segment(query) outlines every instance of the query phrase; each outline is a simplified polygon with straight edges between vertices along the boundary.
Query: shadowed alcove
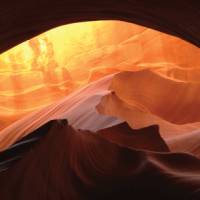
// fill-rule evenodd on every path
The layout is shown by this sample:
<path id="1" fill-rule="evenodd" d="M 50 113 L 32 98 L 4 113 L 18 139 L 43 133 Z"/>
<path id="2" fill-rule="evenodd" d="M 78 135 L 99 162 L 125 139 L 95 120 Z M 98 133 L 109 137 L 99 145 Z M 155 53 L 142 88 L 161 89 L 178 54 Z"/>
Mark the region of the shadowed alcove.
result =
<path id="1" fill-rule="evenodd" d="M 77 200 L 112 199 L 199 200 L 200 196 L 200 115 L 198 111 L 200 104 L 200 21 L 200 3 L 195 0 L 180 1 L 134 0 L 126 0 L 122 1 L 112 0 L 93 1 L 89 0 L 65 0 L 55 1 L 51 0 L 29 1 L 22 0 L 14 2 L 2 0 L 0 4 L 0 159 L 0 198 L 4 200 L 40 200 L 49 199 L 56 200 L 73 199 Z"/>

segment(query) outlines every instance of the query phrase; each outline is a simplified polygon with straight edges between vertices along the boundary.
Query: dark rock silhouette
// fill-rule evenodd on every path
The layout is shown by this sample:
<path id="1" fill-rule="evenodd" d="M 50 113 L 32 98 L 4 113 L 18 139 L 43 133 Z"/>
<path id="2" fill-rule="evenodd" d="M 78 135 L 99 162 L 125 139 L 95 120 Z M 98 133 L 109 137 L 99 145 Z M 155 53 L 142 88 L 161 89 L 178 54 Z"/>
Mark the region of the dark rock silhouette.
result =
<path id="1" fill-rule="evenodd" d="M 198 200 L 200 197 L 199 189 L 200 185 L 199 172 L 200 174 L 200 161 L 196 158 L 187 154 L 152 152 L 144 150 L 137 150 L 129 144 L 128 147 L 116 144 L 114 141 L 110 142 L 102 132 L 93 133 L 86 131 L 76 131 L 69 126 L 65 121 L 54 121 L 49 131 L 34 148 L 27 152 L 23 159 L 17 163 L 7 171 L 0 173 L 0 193 L 1 199 L 8 200 L 14 199 L 16 200 L 35 199 L 39 200 L 50 199 L 142 199 L 161 199 L 165 200 L 178 199 L 185 199 L 189 200 L 194 199 Z M 102 131 L 109 133 L 116 134 L 117 139 L 119 130 L 119 126 Z M 146 132 L 150 131 L 153 137 L 155 128 L 146 128 Z M 124 127 L 125 134 L 131 134 L 126 133 L 128 129 L 126 124 L 120 124 L 121 128 Z"/>

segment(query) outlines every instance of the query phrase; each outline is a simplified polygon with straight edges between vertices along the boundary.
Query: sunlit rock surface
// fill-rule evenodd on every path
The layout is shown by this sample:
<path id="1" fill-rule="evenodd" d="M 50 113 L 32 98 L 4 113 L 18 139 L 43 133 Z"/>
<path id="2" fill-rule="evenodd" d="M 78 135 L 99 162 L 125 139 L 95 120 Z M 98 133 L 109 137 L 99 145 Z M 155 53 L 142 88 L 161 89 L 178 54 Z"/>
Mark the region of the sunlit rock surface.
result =
<path id="1" fill-rule="evenodd" d="M 182 40 L 154 30 L 140 26 L 125 22 L 115 21 L 97 21 L 93 22 L 80 23 L 63 26 L 42 34 L 30 40 L 25 42 L 10 50 L 0 55 L 0 116 L 1 120 L 0 129 L 3 129 L 13 122 L 19 119 L 29 113 L 37 110 L 61 99 L 72 92 L 92 81 L 97 80 L 106 75 L 122 71 L 135 71 L 142 70 L 147 68 L 154 69 L 165 76 L 174 80 L 199 82 L 199 59 L 200 53 L 198 48 Z"/>

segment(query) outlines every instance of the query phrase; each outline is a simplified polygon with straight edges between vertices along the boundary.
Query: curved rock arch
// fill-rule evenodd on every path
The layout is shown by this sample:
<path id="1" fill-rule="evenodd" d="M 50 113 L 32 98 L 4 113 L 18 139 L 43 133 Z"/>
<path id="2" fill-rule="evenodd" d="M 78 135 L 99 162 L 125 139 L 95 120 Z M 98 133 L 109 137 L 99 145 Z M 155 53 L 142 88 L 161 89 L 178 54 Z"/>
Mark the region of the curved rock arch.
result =
<path id="1" fill-rule="evenodd" d="M 66 24 L 76 22 L 107 19 L 114 20 L 121 20 L 131 22 L 155 29 L 169 34 L 177 36 L 192 43 L 197 46 L 200 46 L 200 23 L 198 19 L 200 18 L 200 2 L 196 0 L 188 0 L 184 1 L 180 0 L 171 1 L 149 0 L 125 0 L 121 1 L 111 0 L 103 0 L 99 1 L 89 0 L 62 0 L 58 1 L 52 0 L 28 1 L 24 0 L 18 1 L 3 0 L 0 4 L 0 53 L 5 51 L 14 46 L 43 32 L 55 27 Z"/>

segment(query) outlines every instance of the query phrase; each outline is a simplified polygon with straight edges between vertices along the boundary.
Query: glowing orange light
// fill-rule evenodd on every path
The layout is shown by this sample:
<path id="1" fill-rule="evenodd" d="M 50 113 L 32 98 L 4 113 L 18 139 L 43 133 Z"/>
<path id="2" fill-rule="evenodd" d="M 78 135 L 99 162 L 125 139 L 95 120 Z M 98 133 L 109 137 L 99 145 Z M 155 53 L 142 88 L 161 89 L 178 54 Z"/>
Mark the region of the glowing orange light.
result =
<path id="1" fill-rule="evenodd" d="M 184 68 L 198 67 L 200 63 L 199 59 L 194 59 L 200 56 L 198 48 L 174 37 L 140 26 L 124 22 L 116 21 L 97 21 L 93 22 L 86 22 L 67 25 L 51 30 L 23 43 L 0 55 L 0 117 L 2 121 L 0 129 L 15 120 L 30 112 L 52 103 L 74 91 L 76 89 L 90 82 L 112 73 L 125 70 L 140 70 L 146 68 L 174 68 L 178 67 Z M 170 76 L 174 76 L 172 72 L 170 75 L 165 71 L 161 72 Z"/>

